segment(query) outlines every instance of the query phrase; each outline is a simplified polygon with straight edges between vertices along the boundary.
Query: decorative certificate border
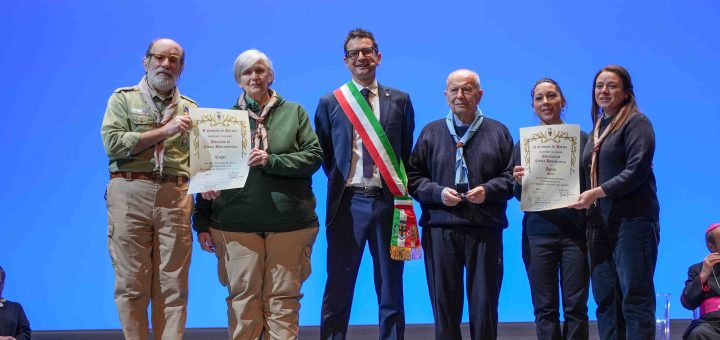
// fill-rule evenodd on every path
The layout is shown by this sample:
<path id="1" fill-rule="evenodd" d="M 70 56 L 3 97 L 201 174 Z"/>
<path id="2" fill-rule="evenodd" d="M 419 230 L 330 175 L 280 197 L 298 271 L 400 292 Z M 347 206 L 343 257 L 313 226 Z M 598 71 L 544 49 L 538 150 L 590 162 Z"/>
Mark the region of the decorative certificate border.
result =
<path id="1" fill-rule="evenodd" d="M 213 114 L 203 114 L 199 120 L 194 121 L 193 128 L 193 144 L 195 148 L 195 158 L 200 158 L 200 138 L 199 126 L 202 124 L 206 124 L 211 127 L 215 127 L 219 126 L 228 127 L 235 125 L 240 127 L 242 142 L 242 154 L 245 158 L 248 144 L 249 144 L 249 137 L 246 132 L 247 129 L 246 122 L 241 120 L 237 116 L 226 114 L 218 111 Z"/>
<path id="2" fill-rule="evenodd" d="M 571 145 L 570 175 L 571 174 L 577 171 L 576 162 L 577 164 L 576 153 L 578 142 L 576 137 L 570 136 L 568 132 L 564 131 L 556 132 L 550 127 L 544 131 L 532 134 L 530 137 L 523 140 L 523 144 L 525 164 L 530 164 L 530 142 L 539 141 L 543 144 L 550 142 L 559 143 L 563 140 L 569 141 Z"/>

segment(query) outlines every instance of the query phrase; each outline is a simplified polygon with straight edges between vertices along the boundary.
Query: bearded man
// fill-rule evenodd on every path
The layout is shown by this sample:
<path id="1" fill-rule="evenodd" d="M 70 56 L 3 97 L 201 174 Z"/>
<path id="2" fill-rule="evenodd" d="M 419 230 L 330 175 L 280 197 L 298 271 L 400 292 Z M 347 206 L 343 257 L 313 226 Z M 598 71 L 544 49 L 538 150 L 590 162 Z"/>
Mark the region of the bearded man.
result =
<path id="1" fill-rule="evenodd" d="M 110 97 L 101 128 L 103 144 L 109 159 L 109 182 L 105 193 L 108 213 L 108 246 L 115 273 L 115 300 L 126 339 L 147 339 L 149 332 L 147 306 L 152 300 L 152 326 L 154 339 L 182 339 L 185 327 L 188 290 L 188 271 L 190 263 L 192 239 L 189 219 L 193 205 L 192 196 L 187 195 L 189 168 L 188 130 L 193 126 L 188 114 L 189 108 L 198 106 L 193 100 L 180 94 L 176 84 L 184 68 L 185 50 L 176 42 L 169 39 L 157 39 L 150 43 L 143 60 L 145 75 L 136 86 L 119 88 Z"/>

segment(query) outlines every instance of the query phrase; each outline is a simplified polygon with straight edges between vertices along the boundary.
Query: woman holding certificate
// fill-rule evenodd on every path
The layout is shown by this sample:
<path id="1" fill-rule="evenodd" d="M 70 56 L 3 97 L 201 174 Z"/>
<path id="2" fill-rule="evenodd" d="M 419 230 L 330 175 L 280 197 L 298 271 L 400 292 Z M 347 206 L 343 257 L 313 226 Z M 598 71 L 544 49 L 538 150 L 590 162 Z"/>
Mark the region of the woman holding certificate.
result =
<path id="1" fill-rule="evenodd" d="M 587 307 L 589 274 L 585 233 L 585 216 L 583 211 L 565 208 L 551 210 L 526 212 L 523 218 L 522 254 L 530 285 L 538 339 L 589 339 Z M 560 87 L 553 79 L 544 78 L 537 81 L 531 91 L 532 106 L 542 125 L 564 124 L 561 118 L 566 102 Z M 513 191 L 519 200 L 522 195 L 522 180 L 525 170 L 521 164 L 520 143 L 515 144 L 513 176 L 516 180 Z M 561 328 L 559 306 L 559 286 L 561 291 L 563 310 L 565 322 Z M 587 141 L 587 133 L 580 131 L 581 151 Z M 578 171 L 580 178 L 581 191 L 585 189 L 585 179 L 582 171 Z"/>
<path id="2" fill-rule="evenodd" d="M 591 115 L 594 127 L 590 141 L 585 148 L 582 157 L 590 182 L 590 189 L 582 193 L 577 202 L 570 206 L 577 209 L 587 209 L 588 239 L 593 296 L 597 304 L 598 329 L 602 339 L 655 339 L 655 294 L 653 278 L 656 263 L 659 240 L 659 207 L 656 191 L 656 182 L 652 167 L 655 148 L 655 135 L 650 121 L 637 107 L 632 81 L 627 70 L 621 66 L 610 65 L 601 69 L 594 78 Z"/>
<path id="3" fill-rule="evenodd" d="M 233 339 L 295 339 L 298 335 L 301 286 L 310 274 L 310 255 L 318 230 L 318 221 L 315 211 L 316 200 L 311 187 L 311 176 L 320 167 L 322 154 L 318 139 L 311 127 L 308 115 L 300 105 L 286 101 L 270 86 L 274 79 L 272 63 L 264 53 L 249 49 L 238 56 L 234 66 L 235 79 L 244 91 L 232 109 L 248 111 L 253 148 L 248 156 L 249 174 L 244 188 L 205 192 L 197 200 L 193 221 L 202 249 L 216 254 L 218 261 L 218 276 L 221 283 L 228 287 L 229 294 L 227 298 L 229 333 Z"/>

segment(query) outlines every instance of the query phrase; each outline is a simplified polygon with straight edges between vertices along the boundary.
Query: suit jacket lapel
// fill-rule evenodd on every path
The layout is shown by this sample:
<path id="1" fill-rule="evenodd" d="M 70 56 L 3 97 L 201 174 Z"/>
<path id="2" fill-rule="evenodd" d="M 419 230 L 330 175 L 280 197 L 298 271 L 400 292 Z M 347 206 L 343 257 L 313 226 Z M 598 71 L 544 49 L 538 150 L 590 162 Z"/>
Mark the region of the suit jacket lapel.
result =
<path id="1" fill-rule="evenodd" d="M 380 114 L 379 112 L 381 127 L 385 128 L 388 120 L 390 104 L 390 90 L 381 86 L 383 85 L 378 84 L 378 94 L 379 98 Z"/>
<path id="2" fill-rule="evenodd" d="M 343 111 L 340 108 L 340 110 L 344 117 L 343 120 L 345 122 L 345 126 L 347 138 L 351 147 L 351 149 L 354 142 L 354 139 L 353 128 L 352 124 Z"/>
<path id="3" fill-rule="evenodd" d="M 340 121 L 343 122 L 346 133 L 348 143 L 351 147 L 351 150 L 354 142 L 353 128 L 352 124 L 345 113 L 341 107 L 339 103 L 337 103 L 337 107 L 336 108 L 337 112 L 340 117 Z"/>

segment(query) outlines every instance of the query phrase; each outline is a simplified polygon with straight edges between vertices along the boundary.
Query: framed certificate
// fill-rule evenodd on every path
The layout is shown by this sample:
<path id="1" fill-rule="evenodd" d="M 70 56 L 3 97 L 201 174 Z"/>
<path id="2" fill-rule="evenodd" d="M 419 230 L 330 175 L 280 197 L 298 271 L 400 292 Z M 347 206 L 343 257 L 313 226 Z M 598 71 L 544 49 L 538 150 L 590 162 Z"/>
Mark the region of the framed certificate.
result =
<path id="1" fill-rule="evenodd" d="M 191 108 L 189 113 L 194 125 L 190 133 L 190 184 L 188 193 L 192 194 L 206 191 L 239 188 L 244 186 L 249 170 L 247 159 L 251 149 L 249 122 L 247 111 L 205 108 Z"/>
<path id="2" fill-rule="evenodd" d="M 572 125 L 560 124 L 558 125 L 543 125 L 534 127 L 520 128 L 520 135 L 521 165 L 525 168 L 522 182 L 521 211 L 539 211 L 562 208 L 576 201 L 580 193 L 579 171 L 580 153 L 580 125 Z"/>

